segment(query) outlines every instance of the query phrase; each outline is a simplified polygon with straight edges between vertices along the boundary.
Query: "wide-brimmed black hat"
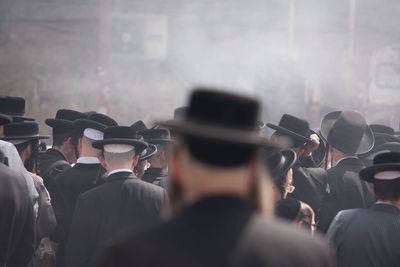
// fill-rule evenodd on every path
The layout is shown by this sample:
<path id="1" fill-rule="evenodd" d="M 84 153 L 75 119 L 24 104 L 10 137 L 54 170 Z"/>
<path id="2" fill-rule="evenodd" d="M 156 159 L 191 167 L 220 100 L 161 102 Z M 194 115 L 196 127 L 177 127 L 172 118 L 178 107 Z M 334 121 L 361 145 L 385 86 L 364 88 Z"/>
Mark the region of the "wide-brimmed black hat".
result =
<path id="1" fill-rule="evenodd" d="M 118 125 L 116 121 L 110 117 L 104 114 L 98 113 L 92 115 L 87 119 L 79 119 L 73 122 L 76 131 L 79 132 L 83 132 L 85 129 L 90 128 L 103 132 L 104 132 L 106 128 Z"/>
<path id="2" fill-rule="evenodd" d="M 375 157 L 373 161 L 373 165 L 365 168 L 360 171 L 359 176 L 364 180 L 368 182 L 373 183 L 375 179 L 382 180 L 391 180 L 395 179 L 400 178 L 400 153 L 392 152 L 387 152 L 379 154 Z"/>
<path id="3" fill-rule="evenodd" d="M 148 128 L 145 123 L 141 120 L 139 120 L 137 121 L 130 126 L 135 132 L 137 132 L 148 129 Z"/>
<path id="4" fill-rule="evenodd" d="M 0 113 L 0 126 L 1 126 L 11 123 L 13 121 L 11 117 L 7 115 L 3 114 Z"/>
<path id="5" fill-rule="evenodd" d="M 281 119 L 278 125 L 270 124 L 272 123 L 267 123 L 267 127 L 271 128 L 275 130 L 277 134 L 288 136 L 292 138 L 296 141 L 300 141 L 306 143 L 312 144 L 313 142 L 309 137 L 311 133 L 310 128 L 308 121 L 296 117 L 289 114 L 284 114 Z"/>
<path id="6" fill-rule="evenodd" d="M 47 139 L 50 137 L 48 136 L 39 134 L 39 130 L 38 123 L 34 122 L 27 121 L 25 122 L 11 123 L 4 126 L 4 130 L 3 135 L 4 135 L 1 139 L 15 144 L 22 143 L 26 141 L 37 139 Z"/>
<path id="7" fill-rule="evenodd" d="M 148 159 L 156 155 L 157 151 L 157 147 L 155 145 L 151 144 L 149 144 L 148 148 L 143 150 L 140 155 L 139 158 L 140 161 L 143 161 Z"/>
<path id="8" fill-rule="evenodd" d="M 136 133 L 131 127 L 125 126 L 113 126 L 107 128 L 104 132 L 104 136 L 103 140 L 93 142 L 92 146 L 97 149 L 103 149 L 104 145 L 111 144 L 121 144 L 132 145 L 135 149 L 136 153 L 140 154 L 144 150 L 148 148 L 148 144 L 138 135 Z"/>
<path id="9" fill-rule="evenodd" d="M 67 109 L 59 109 L 56 113 L 56 114 L 55 118 L 50 118 L 45 120 L 45 123 L 52 128 L 53 128 L 53 131 L 72 131 L 74 128 L 73 122 L 79 119 L 88 119 L 88 116 L 84 113 L 73 110 Z"/>
<path id="10" fill-rule="evenodd" d="M 192 93 L 190 100 L 190 104 L 187 110 L 186 114 L 182 120 L 176 120 L 158 123 L 170 128 L 176 133 L 196 137 L 206 138 L 212 140 L 218 140 L 240 144 L 253 145 L 261 145 L 265 140 L 259 136 L 257 126 L 260 105 L 257 100 L 228 93 L 214 90 L 199 88 Z"/>
<path id="11" fill-rule="evenodd" d="M 273 179 L 278 179 L 285 175 L 293 166 L 297 159 L 296 153 L 292 150 L 286 149 L 281 150 L 276 148 L 269 148 L 269 147 L 265 149 L 264 160 L 265 164 L 269 171 Z"/>
<path id="12" fill-rule="evenodd" d="M 366 166 L 368 166 L 372 165 L 373 161 L 374 158 L 379 154 L 390 152 L 396 152 L 400 153 L 400 143 L 394 142 L 388 142 L 375 146 L 374 147 L 374 148 L 368 152 L 359 156 L 360 159 L 364 162 Z"/>
<path id="13" fill-rule="evenodd" d="M 170 142 L 171 140 L 170 132 L 166 129 L 146 129 L 148 130 L 143 130 L 138 132 L 139 135 L 143 136 L 144 139 L 147 143 L 152 144 L 162 144 Z"/>
<path id="14" fill-rule="evenodd" d="M 26 117 L 25 114 L 25 105 L 26 107 L 25 99 L 21 97 L 4 96 L 0 96 L 0 113 L 13 117 L 14 121 L 15 122 L 30 121 L 34 121 L 34 119 L 30 117 Z"/>
<path id="15" fill-rule="evenodd" d="M 353 111 L 335 111 L 325 115 L 321 123 L 321 134 L 328 144 L 346 154 L 361 154 L 366 153 L 372 149 L 374 145 L 374 136 L 372 131 L 366 122 L 365 118 L 357 112 Z"/>

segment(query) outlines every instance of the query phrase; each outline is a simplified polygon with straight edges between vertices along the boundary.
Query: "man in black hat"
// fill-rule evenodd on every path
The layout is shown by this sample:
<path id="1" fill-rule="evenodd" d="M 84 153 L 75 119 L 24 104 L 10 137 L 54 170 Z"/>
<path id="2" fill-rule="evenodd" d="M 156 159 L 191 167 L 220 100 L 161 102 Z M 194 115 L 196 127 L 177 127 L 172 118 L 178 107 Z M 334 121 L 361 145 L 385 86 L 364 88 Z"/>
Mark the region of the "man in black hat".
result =
<path id="1" fill-rule="evenodd" d="M 54 239 L 58 242 L 57 257 L 57 266 L 64 266 L 64 254 L 71 223 L 77 199 L 81 194 L 89 190 L 102 183 L 102 177 L 105 171 L 100 162 L 101 150 L 92 147 L 93 142 L 98 141 L 103 139 L 104 130 L 108 127 L 117 125 L 117 122 L 111 118 L 103 114 L 98 113 L 92 115 L 87 119 L 76 119 L 73 124 L 75 134 L 83 135 L 78 139 L 78 145 L 80 153 L 76 164 L 71 168 L 58 175 L 56 178 L 57 193 L 53 201 L 56 213 L 58 223 Z"/>
<path id="2" fill-rule="evenodd" d="M 322 204 L 318 228 L 323 232 L 327 231 L 332 220 L 340 210 L 356 208 L 365 208 L 373 205 L 373 196 L 368 184 L 358 178 L 358 172 L 365 167 L 363 163 L 357 156 L 357 155 L 366 153 L 371 150 L 374 144 L 374 136 L 372 131 L 361 114 L 354 111 L 336 111 L 326 114 L 321 123 L 321 133 L 323 137 L 327 142 L 329 147 L 329 156 L 331 168 L 327 170 L 328 176 L 328 180 L 327 193 Z"/>
<path id="3" fill-rule="evenodd" d="M 58 110 L 54 119 L 46 119 L 45 122 L 52 130 L 53 143 L 52 147 L 45 152 L 40 154 L 40 162 L 39 167 L 40 173 L 44 180 L 44 182 L 52 197 L 55 184 L 55 177 L 72 166 L 69 165 L 76 162 L 78 156 L 77 145 L 73 142 L 74 132 L 73 122 L 78 119 L 84 119 L 88 117 L 85 114 L 77 111 L 65 109 Z"/>
<path id="4" fill-rule="evenodd" d="M 257 183 L 260 169 L 257 155 L 262 142 L 257 130 L 257 118 L 259 111 L 259 104 L 256 100 L 227 93 L 198 89 L 192 95 L 189 110 L 184 120 L 165 123 L 177 133 L 177 141 L 173 146 L 172 158 L 170 167 L 171 185 L 179 187 L 184 208 L 171 220 L 158 227 L 137 235 L 132 235 L 115 244 L 106 252 L 101 266 L 206 266 L 210 267 L 239 266 L 331 266 L 327 245 L 317 238 L 313 239 L 285 225 L 281 225 L 257 213 L 253 193 L 258 190 Z"/>
<path id="5" fill-rule="evenodd" d="M 151 168 L 147 169 L 142 179 L 147 182 L 155 184 L 164 188 L 168 187 L 167 186 L 168 180 L 168 145 L 170 144 L 171 140 L 169 131 L 165 129 L 149 129 L 138 132 L 142 135 L 145 141 L 150 144 L 156 145 L 157 149 L 157 154 L 149 159 L 150 167 Z"/>
<path id="6" fill-rule="evenodd" d="M 38 134 L 38 126 L 37 122 L 27 121 L 25 122 L 11 123 L 6 125 L 4 128 L 4 135 L 2 139 L 11 143 L 15 146 L 26 169 L 32 178 L 36 189 L 39 195 L 37 217 L 35 226 L 36 242 L 36 247 L 38 246 L 42 239 L 50 236 L 56 225 L 56 221 L 49 194 L 43 183 L 43 179 L 36 174 L 36 167 L 38 156 L 38 144 L 40 139 L 46 139 L 49 137 Z"/>
<path id="7" fill-rule="evenodd" d="M 317 150 L 319 146 L 323 145 L 316 134 L 311 130 L 308 122 L 304 120 L 288 114 L 284 114 L 281 119 L 278 125 L 268 123 L 267 126 L 275 130 L 274 134 L 271 137 L 271 141 L 283 147 L 292 149 L 297 154 L 297 162 L 292 166 L 293 174 L 293 185 L 295 189 L 288 197 L 297 199 L 311 206 L 318 218 L 320 208 L 326 187 L 326 171 L 321 168 L 306 168 L 309 167 L 316 167 L 311 156 L 312 152 Z"/>
<path id="8" fill-rule="evenodd" d="M 107 128 L 104 133 L 104 140 L 93 142 L 93 148 L 103 150 L 104 164 L 108 172 L 108 177 L 104 184 L 81 195 L 78 199 L 76 207 L 66 250 L 65 262 L 67 267 L 94 266 L 98 255 L 108 242 L 130 230 L 137 232 L 147 228 L 159 222 L 160 218 L 161 207 L 164 200 L 164 190 L 157 186 L 144 182 L 136 177 L 132 170 L 139 160 L 139 155 L 149 147 L 147 143 L 139 139 L 131 127 L 116 126 Z"/>
<path id="9" fill-rule="evenodd" d="M 7 96 L 0 96 L 0 113 L 7 115 L 12 117 L 13 121 L 13 122 L 34 121 L 34 118 L 29 117 L 25 116 L 25 111 L 26 103 L 25 99 L 21 97 Z"/>
<path id="10" fill-rule="evenodd" d="M 35 248 L 35 218 L 32 201 L 31 202 L 25 180 L 20 174 L 0 162 L 0 250 L 0 266 L 27 266 L 32 259 Z"/>
<path id="11" fill-rule="evenodd" d="M 399 266 L 400 258 L 400 189 L 400 153 L 387 152 L 377 155 L 374 159 L 373 165 L 361 170 L 359 174 L 362 180 L 372 184 L 375 197 L 376 203 L 369 208 L 365 209 L 359 209 L 347 210 L 339 212 L 333 221 L 327 234 L 328 239 L 335 245 L 337 261 L 339 267 L 346 266 L 359 266 L 368 267 L 383 266 L 392 267 Z"/>

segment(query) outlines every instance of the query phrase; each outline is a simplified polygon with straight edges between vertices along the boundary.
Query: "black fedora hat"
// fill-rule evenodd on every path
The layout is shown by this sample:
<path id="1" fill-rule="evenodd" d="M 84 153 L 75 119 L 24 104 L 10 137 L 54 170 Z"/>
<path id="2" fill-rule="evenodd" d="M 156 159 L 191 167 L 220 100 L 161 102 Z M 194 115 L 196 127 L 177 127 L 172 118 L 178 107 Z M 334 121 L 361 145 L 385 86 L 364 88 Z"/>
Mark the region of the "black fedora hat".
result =
<path id="1" fill-rule="evenodd" d="M 391 180 L 395 179 L 400 178 L 400 153 L 392 152 L 388 152 L 379 154 L 374 158 L 372 166 L 362 169 L 359 174 L 360 178 L 368 182 L 373 183 L 374 180 Z"/>
<path id="2" fill-rule="evenodd" d="M 87 119 L 79 119 L 73 122 L 74 126 L 74 127 L 77 132 L 83 132 L 85 129 L 90 128 L 103 132 L 104 132 L 106 128 L 114 126 L 118 126 L 117 122 L 115 120 L 105 114 L 97 113 L 92 115 Z"/>
<path id="3" fill-rule="evenodd" d="M 47 139 L 50 137 L 48 136 L 39 134 L 39 130 L 38 123 L 34 122 L 27 121 L 25 122 L 11 123 L 4 126 L 4 130 L 2 140 L 10 142 L 16 144 L 25 142 L 31 140 L 38 139 L 36 140 L 43 139 Z"/>
<path id="4" fill-rule="evenodd" d="M 84 113 L 73 110 L 67 109 L 59 109 L 56 113 L 56 114 L 55 118 L 50 118 L 45 120 L 45 122 L 49 127 L 53 128 L 53 131 L 59 129 L 65 131 L 72 131 L 74 128 L 73 122 L 79 119 L 86 119 L 89 117 Z"/>
<path id="5" fill-rule="evenodd" d="M 11 123 L 13 121 L 11 117 L 7 115 L 3 114 L 0 113 L 0 126 L 1 126 Z"/>
<path id="6" fill-rule="evenodd" d="M 260 106 L 259 102 L 253 98 L 244 97 L 229 93 L 217 91 L 213 89 L 197 88 L 192 94 L 190 100 L 190 104 L 184 117 L 180 120 L 176 120 L 158 123 L 170 128 L 176 133 L 194 137 L 206 138 L 210 140 L 219 140 L 234 143 L 248 145 L 261 145 L 266 141 L 258 133 L 257 124 Z"/>
<path id="7" fill-rule="evenodd" d="M 131 127 L 125 126 L 112 126 L 107 128 L 104 132 L 104 136 L 103 140 L 93 142 L 92 146 L 97 149 L 103 149 L 104 145 L 113 144 L 122 144 L 134 146 L 137 153 L 140 155 L 144 150 L 148 148 L 148 143 L 145 142 L 141 136 L 137 135 L 135 131 Z"/>
<path id="8" fill-rule="evenodd" d="M 146 160 L 156 155 L 157 151 L 157 147 L 155 145 L 151 144 L 149 144 L 148 148 L 144 149 L 141 153 L 139 157 L 139 160 L 142 161 Z"/>
<path id="9" fill-rule="evenodd" d="M 267 127 L 271 128 L 275 130 L 277 134 L 282 135 L 288 136 L 296 140 L 296 141 L 300 141 L 306 143 L 312 144 L 313 142 L 309 137 L 311 133 L 310 128 L 308 121 L 296 117 L 289 114 L 284 114 L 281 118 L 279 124 L 275 125 L 267 122 Z"/>
<path id="10" fill-rule="evenodd" d="M 278 179 L 284 175 L 288 172 L 290 168 L 292 168 L 295 163 L 297 159 L 296 153 L 293 150 L 287 149 L 280 150 L 275 148 L 276 149 L 270 149 L 269 147 L 265 149 L 264 160 L 266 166 L 271 174 L 273 179 Z"/>
<path id="11" fill-rule="evenodd" d="M 372 165 L 374 157 L 378 155 L 378 154 L 390 152 L 396 152 L 400 153 L 400 143 L 396 142 L 388 142 L 375 146 L 374 147 L 374 148 L 365 154 L 359 155 L 359 158 L 368 166 Z"/>
<path id="12" fill-rule="evenodd" d="M 137 132 L 148 129 L 148 128 L 145 123 L 141 120 L 139 120 L 137 121 L 130 126 L 135 132 Z"/>
<path id="13" fill-rule="evenodd" d="M 143 130 L 138 132 L 139 135 L 143 136 L 144 139 L 147 143 L 152 144 L 161 144 L 170 142 L 171 140 L 170 132 L 166 129 L 146 129 L 148 130 Z"/>
<path id="14" fill-rule="evenodd" d="M 30 117 L 26 117 L 25 114 L 25 109 L 26 103 L 25 99 L 21 97 L 5 96 L 0 96 L 0 113 L 10 116 L 13 118 L 14 122 L 30 121 L 34 121 L 34 119 Z"/>
<path id="15" fill-rule="evenodd" d="M 369 126 L 374 134 L 381 134 L 394 135 L 395 132 L 393 128 L 389 126 L 381 124 L 370 124 Z"/>
<path id="16" fill-rule="evenodd" d="M 357 155 L 366 153 L 372 149 L 374 145 L 374 136 L 372 131 L 366 122 L 365 118 L 357 112 L 353 111 L 336 111 L 326 114 L 321 123 L 321 134 L 328 144 L 341 151 L 348 154 L 355 154 Z"/>

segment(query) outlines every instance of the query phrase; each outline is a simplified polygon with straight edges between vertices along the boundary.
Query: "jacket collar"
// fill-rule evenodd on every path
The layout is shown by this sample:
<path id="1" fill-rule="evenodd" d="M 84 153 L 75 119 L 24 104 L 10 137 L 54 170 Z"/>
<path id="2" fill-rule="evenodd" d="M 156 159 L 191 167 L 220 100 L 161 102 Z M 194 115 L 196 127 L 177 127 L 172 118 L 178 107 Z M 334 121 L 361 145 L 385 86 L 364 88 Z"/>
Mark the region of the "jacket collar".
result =
<path id="1" fill-rule="evenodd" d="M 63 154 L 59 151 L 58 150 L 53 148 L 49 148 L 46 152 L 48 154 L 53 157 L 55 157 L 61 160 L 63 160 L 67 161 L 67 160 Z"/>
<path id="2" fill-rule="evenodd" d="M 138 179 L 132 172 L 124 171 L 119 171 L 121 172 L 117 172 L 113 173 L 107 177 L 106 181 L 108 182 L 117 180 L 134 179 Z"/>
<path id="3" fill-rule="evenodd" d="M 156 177 L 163 176 L 168 176 L 168 172 L 167 171 L 162 169 L 163 168 L 150 168 L 146 170 L 145 175 L 156 176 Z"/>
<path id="4" fill-rule="evenodd" d="M 389 213 L 400 214 L 400 210 L 397 206 L 389 204 L 383 203 L 374 203 L 376 204 L 372 205 L 370 209 L 378 211 L 386 212 Z"/>
<path id="5" fill-rule="evenodd" d="M 359 158 L 355 157 L 348 157 L 340 160 L 338 162 L 333 168 L 337 167 L 344 168 L 352 170 L 359 171 L 360 169 L 365 167 L 365 166 L 361 160 Z"/>

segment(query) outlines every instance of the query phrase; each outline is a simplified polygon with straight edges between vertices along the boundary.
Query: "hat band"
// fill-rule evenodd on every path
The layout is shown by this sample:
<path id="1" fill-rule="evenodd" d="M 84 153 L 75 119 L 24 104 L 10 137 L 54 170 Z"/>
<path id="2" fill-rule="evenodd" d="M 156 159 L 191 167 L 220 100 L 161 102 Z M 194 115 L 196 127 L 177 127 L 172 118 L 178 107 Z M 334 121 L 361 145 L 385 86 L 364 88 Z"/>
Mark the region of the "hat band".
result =
<path id="1" fill-rule="evenodd" d="M 384 172 L 379 172 L 374 175 L 374 178 L 380 180 L 393 180 L 399 178 L 400 178 L 400 171 L 382 171 Z"/>

